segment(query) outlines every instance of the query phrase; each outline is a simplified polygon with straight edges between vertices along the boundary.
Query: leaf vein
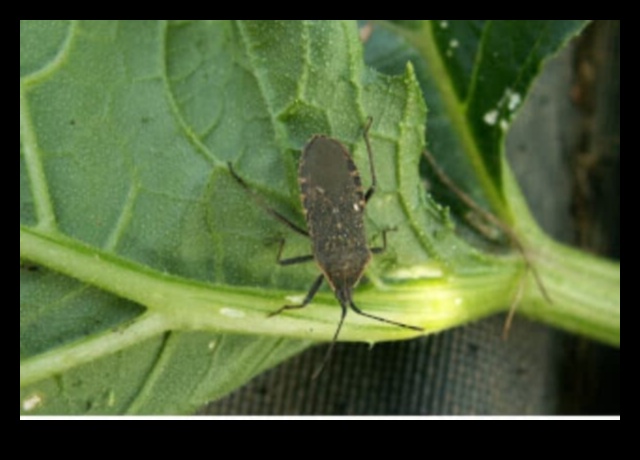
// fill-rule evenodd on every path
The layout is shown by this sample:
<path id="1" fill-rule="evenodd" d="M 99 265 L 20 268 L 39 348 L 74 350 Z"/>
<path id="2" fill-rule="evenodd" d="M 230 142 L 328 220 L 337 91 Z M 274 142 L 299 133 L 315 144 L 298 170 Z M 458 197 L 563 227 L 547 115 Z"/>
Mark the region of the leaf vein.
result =
<path id="1" fill-rule="evenodd" d="M 35 209 L 38 222 L 37 226 L 43 230 L 54 231 L 56 227 L 56 218 L 53 204 L 49 190 L 48 184 L 42 159 L 42 153 L 38 144 L 36 132 L 31 119 L 29 107 L 27 99 L 26 89 L 21 81 L 20 88 L 20 129 L 24 150 L 25 162 L 29 179 L 29 183 L 34 202 Z"/>
<path id="2" fill-rule="evenodd" d="M 123 413 L 128 414 L 139 414 L 141 409 L 148 400 L 152 398 L 153 388 L 155 384 L 160 378 L 168 362 L 175 351 L 179 340 L 175 337 L 180 334 L 173 331 L 164 333 L 162 344 L 154 362 L 148 372 L 144 382 Z"/>
<path id="3" fill-rule="evenodd" d="M 163 46 L 160 46 L 161 57 L 161 61 L 164 67 L 161 72 L 164 91 L 166 95 L 167 100 L 170 111 L 189 143 L 193 145 L 196 151 L 209 161 L 221 165 L 223 161 L 213 154 L 190 127 L 180 111 L 169 82 L 167 63 L 167 54 L 168 28 L 166 20 L 162 27 L 163 41 L 162 39 Z"/>
<path id="4" fill-rule="evenodd" d="M 130 186 L 129 191 L 122 206 L 122 208 L 116 223 L 112 231 L 108 237 L 105 246 L 106 250 L 114 251 L 116 248 L 120 239 L 131 220 L 133 216 L 133 209 L 140 189 L 138 181 L 135 176 L 132 183 Z"/>
<path id="5" fill-rule="evenodd" d="M 68 29 L 68 32 L 57 53 L 46 65 L 34 72 L 21 78 L 21 82 L 27 86 L 30 86 L 44 81 L 51 76 L 66 62 L 69 55 L 72 43 L 72 38 L 75 36 L 78 29 L 78 21 L 72 20 Z"/>

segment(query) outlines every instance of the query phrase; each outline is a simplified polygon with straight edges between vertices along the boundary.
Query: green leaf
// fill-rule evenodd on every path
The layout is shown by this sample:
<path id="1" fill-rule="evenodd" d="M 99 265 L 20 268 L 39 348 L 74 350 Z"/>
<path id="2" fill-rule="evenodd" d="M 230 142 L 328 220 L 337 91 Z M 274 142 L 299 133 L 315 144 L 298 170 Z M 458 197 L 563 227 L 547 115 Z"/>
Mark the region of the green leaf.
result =
<path id="1" fill-rule="evenodd" d="M 429 146 L 452 178 L 479 201 L 487 202 L 500 215 L 513 221 L 504 182 L 505 166 L 504 150 L 506 133 L 518 110 L 525 100 L 528 92 L 544 61 L 586 25 L 586 21 L 441 21 L 412 22 L 409 27 L 404 21 L 397 25 L 383 24 L 367 46 L 367 62 L 385 73 L 397 73 L 409 59 L 416 66 L 425 99 L 430 109 L 429 134 Z"/>
<path id="2" fill-rule="evenodd" d="M 323 133 L 341 140 L 351 150 L 366 187 L 369 182 L 366 149 L 360 133 L 368 116 L 375 119 L 370 134 L 380 186 L 367 207 L 367 231 L 372 244 L 378 243 L 381 231 L 391 227 L 388 252 L 376 258 L 354 295 L 359 306 L 370 313 L 423 327 L 428 334 L 506 309 L 525 274 L 522 257 L 511 251 L 498 255 L 471 246 L 456 234 L 450 214 L 426 193 L 418 172 L 424 144 L 425 104 L 412 66 L 402 63 L 390 77 L 366 68 L 355 22 L 51 22 L 21 21 L 20 102 L 21 414 L 185 413 L 240 386 L 253 376 L 312 344 L 333 337 L 340 310 L 330 290 L 322 290 L 308 308 L 267 319 L 266 314 L 303 296 L 318 272 L 314 266 L 278 267 L 275 262 L 279 239 L 286 238 L 285 258 L 309 253 L 309 242 L 269 216 L 229 175 L 227 161 L 276 210 L 304 227 L 296 176 L 300 150 L 312 134 Z M 376 341 L 409 338 L 416 333 L 351 314 L 345 324 L 340 340 Z M 615 342 L 616 329 L 601 318 L 609 311 L 576 308 L 569 291 L 569 329 L 581 318 L 580 329 L 606 340 Z M 492 193 L 479 194 L 508 210 L 499 194 L 514 184 L 497 180 L 490 150 L 465 169 Z M 430 105 L 429 133 L 438 133 L 446 115 L 437 104 Z M 543 304 L 534 285 L 524 295 L 531 305 Z M 552 36 L 540 56 L 559 46 L 564 33 Z M 464 119 L 465 129 L 479 136 Z M 420 22 L 411 29 L 423 33 Z M 390 38 L 403 40 L 396 30 Z M 541 316 L 554 318 L 555 310 Z M 419 61 L 418 76 L 425 70 Z"/>
<path id="3" fill-rule="evenodd" d="M 415 174 L 421 144 L 425 110 L 410 67 L 401 78 L 386 78 L 365 69 L 355 24 L 339 22 L 301 23 L 21 22 L 21 257 L 40 265 L 21 267 L 21 410 L 30 413 L 166 413 L 191 411 L 209 399 L 220 396 L 310 343 L 308 339 L 328 339 L 333 333 L 338 311 L 330 293 L 323 293 L 309 317 L 301 321 L 294 314 L 267 320 L 266 314 L 306 290 L 315 272 L 313 267 L 289 271 L 275 267 L 276 240 L 288 233 L 252 202 L 231 178 L 225 165 L 228 160 L 283 213 L 300 222 L 295 172 L 299 150 L 312 133 L 323 132 L 341 139 L 351 147 L 359 164 L 365 152 L 360 133 L 368 114 L 376 117 L 373 136 L 381 168 L 412 173 L 401 197 L 395 192 L 402 175 L 381 174 L 381 195 L 393 212 L 377 205 L 378 228 L 400 225 L 398 255 L 427 244 L 422 231 L 425 214 L 408 223 L 400 205 L 417 208 L 422 199 Z M 362 328 L 345 328 L 343 338 L 375 340 L 409 334 L 361 320 Z M 308 242 L 291 237 L 286 251 L 308 252 Z M 426 251 L 421 249 L 407 263 L 428 262 Z M 398 153 L 403 147 L 414 154 L 401 162 Z M 447 258 L 456 250 L 445 250 L 440 257 Z"/>
<path id="4" fill-rule="evenodd" d="M 448 176 L 480 205 L 491 210 L 509 225 L 536 271 L 552 301 L 545 299 L 540 289 L 532 283 L 533 289 L 525 293 L 518 311 L 556 326 L 613 344 L 619 344 L 620 308 L 620 265 L 559 245 L 542 232 L 534 220 L 506 159 L 505 138 L 508 129 L 545 60 L 585 26 L 587 21 L 411 21 L 378 24 L 366 46 L 366 63 L 383 72 L 395 74 L 409 61 L 413 63 L 429 110 L 428 147 Z M 422 174 L 430 179 L 434 177 L 425 161 L 421 168 Z M 433 192 L 439 197 L 447 198 L 436 185 Z M 454 200 L 453 209 L 460 208 Z"/>

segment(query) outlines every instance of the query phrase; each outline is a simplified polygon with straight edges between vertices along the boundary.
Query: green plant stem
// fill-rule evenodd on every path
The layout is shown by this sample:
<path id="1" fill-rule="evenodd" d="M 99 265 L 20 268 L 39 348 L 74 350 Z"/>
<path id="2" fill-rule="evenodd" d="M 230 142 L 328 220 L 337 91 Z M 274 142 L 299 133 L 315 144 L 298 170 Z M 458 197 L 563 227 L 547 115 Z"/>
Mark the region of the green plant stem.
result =
<path id="1" fill-rule="evenodd" d="M 519 236 L 531 262 L 535 267 L 551 299 L 551 304 L 544 299 L 540 291 L 532 284 L 522 304 L 521 313 L 557 327 L 617 346 L 620 344 L 620 264 L 616 263 L 555 242 L 541 230 L 533 217 L 509 166 L 505 161 L 503 167 L 503 182 L 509 206 L 517 217 L 513 231 Z"/>
<path id="2" fill-rule="evenodd" d="M 222 286 L 195 282 L 155 271 L 98 251 L 66 237 L 42 233 L 37 230 L 21 227 L 20 249 L 22 257 L 143 305 L 160 318 L 157 322 L 166 329 L 201 330 L 218 330 L 238 333 L 279 335 L 316 340 L 328 340 L 332 337 L 339 314 L 335 300 L 329 292 L 320 293 L 309 308 L 267 319 L 266 314 L 278 308 L 294 293 L 272 290 Z M 356 291 L 356 302 L 367 312 L 423 327 L 429 333 L 466 323 L 508 309 L 513 300 L 523 273 L 523 262 L 518 256 L 500 258 L 471 273 L 413 278 L 409 276 L 375 288 L 363 286 Z M 554 304 L 545 304 L 534 284 L 530 283 L 520 307 L 522 312 L 546 322 L 614 344 L 619 333 L 619 267 L 548 242 L 533 255 Z M 390 326 L 351 313 L 341 336 L 342 340 L 371 342 L 408 338 L 418 334 L 408 330 Z"/>
<path id="3" fill-rule="evenodd" d="M 122 350 L 143 340 L 154 336 L 167 330 L 164 318 L 157 314 L 149 313 L 137 318 L 128 324 L 118 328 L 118 333 L 113 335 L 112 330 L 65 345 L 21 362 L 20 369 L 20 387 L 34 383 L 47 377 L 61 373 L 76 366 L 87 363 L 106 355 Z"/>
<path id="4" fill-rule="evenodd" d="M 502 201 L 483 163 L 476 143 L 465 119 L 465 106 L 456 96 L 442 61 L 442 54 L 436 49 L 431 22 L 426 23 L 416 32 L 387 23 L 383 25 L 402 36 L 417 49 L 429 64 L 452 124 L 462 142 L 463 150 L 476 171 L 483 190 L 494 211 L 513 225 L 513 229 L 540 277 L 553 303 L 545 300 L 538 286 L 534 282 L 529 283 L 518 311 L 530 317 L 569 331 L 584 335 L 614 345 L 620 344 L 620 265 L 556 243 L 544 234 L 533 217 L 502 151 L 502 181 L 506 202 Z"/>
<path id="5" fill-rule="evenodd" d="M 145 306 L 153 313 L 162 317 L 167 330 L 215 330 L 249 334 L 265 334 L 327 341 L 333 336 L 339 315 L 339 309 L 331 292 L 319 293 L 310 307 L 267 319 L 267 314 L 277 309 L 284 303 L 292 301 L 291 295 L 300 293 L 251 288 L 243 286 L 233 287 L 201 283 L 165 274 L 96 250 L 79 242 L 57 234 L 43 233 L 27 227 L 21 227 L 20 247 L 21 257 Z M 423 275 L 420 279 L 398 281 L 374 288 L 370 286 L 357 289 L 356 300 L 360 307 L 370 313 L 421 326 L 428 332 L 434 332 L 494 313 L 504 308 L 516 287 L 521 264 L 517 259 L 505 258 L 500 262 L 466 276 Z M 416 332 L 392 326 L 352 314 L 345 325 L 341 340 L 376 342 L 417 336 Z"/>
<path id="6" fill-rule="evenodd" d="M 544 244 L 541 240 L 535 245 L 536 253 L 529 253 L 551 298 L 551 304 L 544 300 L 532 283 L 526 300 L 522 304 L 521 312 L 531 318 L 542 321 L 560 328 L 617 346 L 620 344 L 620 265 L 562 245 L 548 239 Z"/>

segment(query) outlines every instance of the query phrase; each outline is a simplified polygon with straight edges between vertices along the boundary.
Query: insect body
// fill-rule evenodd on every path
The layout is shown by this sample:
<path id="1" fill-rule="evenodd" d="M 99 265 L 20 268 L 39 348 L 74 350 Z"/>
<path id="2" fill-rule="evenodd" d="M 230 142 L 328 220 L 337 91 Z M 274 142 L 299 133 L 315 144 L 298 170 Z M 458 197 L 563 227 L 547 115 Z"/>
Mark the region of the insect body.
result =
<path id="1" fill-rule="evenodd" d="M 368 133 L 372 121 L 370 117 L 364 130 L 364 136 L 369 158 L 372 183 L 367 192 L 363 192 L 359 173 L 347 150 L 339 141 L 323 135 L 314 135 L 304 148 L 299 166 L 298 180 L 301 192 L 301 199 L 307 223 L 307 232 L 276 211 L 267 206 L 235 172 L 229 163 L 230 171 L 235 179 L 271 214 L 295 231 L 309 237 L 312 242 L 313 254 L 287 259 L 280 259 L 284 244 L 282 240 L 277 260 L 280 265 L 290 265 L 315 260 L 322 273 L 315 281 L 301 304 L 284 306 L 269 315 L 277 315 L 285 310 L 302 308 L 309 304 L 322 284 L 323 279 L 327 280 L 341 306 L 341 317 L 330 347 L 316 376 L 327 361 L 340 332 L 348 308 L 361 315 L 375 320 L 422 332 L 421 328 L 372 315 L 361 310 L 353 303 L 352 290 L 360 279 L 373 253 L 383 252 L 386 248 L 386 231 L 383 232 L 383 247 L 368 248 L 364 224 L 364 211 L 367 203 L 375 191 L 377 183 Z"/>
<path id="2" fill-rule="evenodd" d="M 298 180 L 300 185 L 302 202 L 309 232 L 312 242 L 314 258 L 341 304 L 348 305 L 351 299 L 351 290 L 359 280 L 371 257 L 366 238 L 363 215 L 366 202 L 356 167 L 343 145 L 333 139 L 323 136 L 314 136 L 304 149 L 300 163 Z"/>

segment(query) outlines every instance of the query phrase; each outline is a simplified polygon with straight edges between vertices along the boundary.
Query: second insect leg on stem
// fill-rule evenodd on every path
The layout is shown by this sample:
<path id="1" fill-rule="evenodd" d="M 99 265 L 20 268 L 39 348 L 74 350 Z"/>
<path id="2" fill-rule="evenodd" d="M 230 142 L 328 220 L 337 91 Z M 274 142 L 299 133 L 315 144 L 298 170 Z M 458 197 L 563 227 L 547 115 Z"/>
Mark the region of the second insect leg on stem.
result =
<path id="1" fill-rule="evenodd" d="M 277 310 L 267 315 L 270 317 L 277 315 L 281 313 L 286 310 L 303 308 L 311 302 L 321 285 L 325 275 L 319 275 L 314 282 L 312 286 L 305 297 L 302 303 L 294 305 L 285 305 Z"/>
<path id="2" fill-rule="evenodd" d="M 396 228 L 390 228 L 392 229 L 387 229 L 382 231 L 383 245 L 382 247 L 374 247 L 370 248 L 371 253 L 375 254 L 379 254 L 384 252 L 385 250 L 386 252 L 387 244 L 387 232 L 391 231 L 395 231 L 398 229 Z"/>
<path id="3" fill-rule="evenodd" d="M 321 286 L 324 275 L 320 275 L 316 279 L 301 304 L 293 305 L 285 305 L 279 309 L 267 315 L 270 317 L 277 315 L 286 310 L 303 308 L 310 303 L 320 287 Z M 284 238 L 280 242 L 279 250 L 277 256 L 277 264 L 284 266 L 307 262 L 313 260 L 313 255 L 307 255 L 284 259 L 281 258 L 285 243 Z"/>

